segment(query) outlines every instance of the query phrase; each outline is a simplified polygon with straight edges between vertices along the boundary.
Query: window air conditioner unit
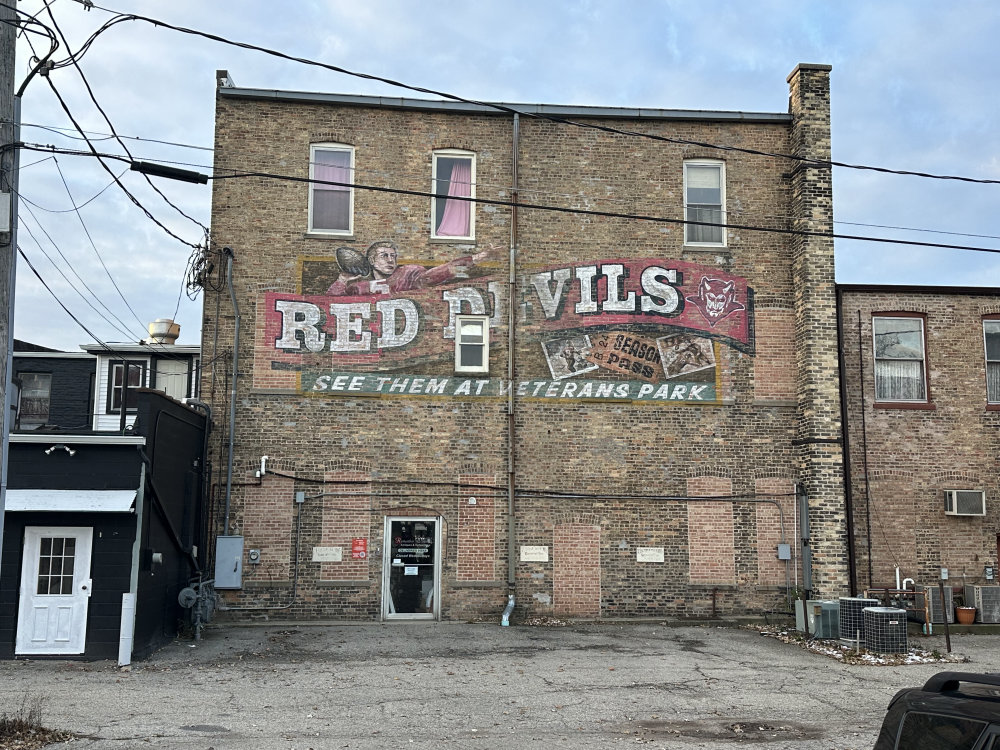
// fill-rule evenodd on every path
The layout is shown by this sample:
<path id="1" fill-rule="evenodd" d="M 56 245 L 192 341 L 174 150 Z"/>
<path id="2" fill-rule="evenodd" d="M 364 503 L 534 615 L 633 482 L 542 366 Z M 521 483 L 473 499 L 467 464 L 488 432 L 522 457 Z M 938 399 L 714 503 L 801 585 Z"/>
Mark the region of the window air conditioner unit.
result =
<path id="1" fill-rule="evenodd" d="M 962 490 L 945 490 L 945 515 L 962 516 L 985 516 L 985 495 L 984 491 Z"/>

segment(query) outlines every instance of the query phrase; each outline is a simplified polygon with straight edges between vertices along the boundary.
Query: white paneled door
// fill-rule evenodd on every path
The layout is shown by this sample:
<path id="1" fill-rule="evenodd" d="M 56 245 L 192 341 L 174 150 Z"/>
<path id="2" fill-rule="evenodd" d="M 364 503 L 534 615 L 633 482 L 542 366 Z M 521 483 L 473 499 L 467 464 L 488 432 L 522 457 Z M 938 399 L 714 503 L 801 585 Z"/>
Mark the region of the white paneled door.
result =
<path id="1" fill-rule="evenodd" d="M 26 527 L 25 535 L 16 639 L 16 655 L 44 654 L 61 655 L 83 654 L 85 648 L 87 614 L 92 585 L 90 575 L 93 529 L 88 527 Z"/>

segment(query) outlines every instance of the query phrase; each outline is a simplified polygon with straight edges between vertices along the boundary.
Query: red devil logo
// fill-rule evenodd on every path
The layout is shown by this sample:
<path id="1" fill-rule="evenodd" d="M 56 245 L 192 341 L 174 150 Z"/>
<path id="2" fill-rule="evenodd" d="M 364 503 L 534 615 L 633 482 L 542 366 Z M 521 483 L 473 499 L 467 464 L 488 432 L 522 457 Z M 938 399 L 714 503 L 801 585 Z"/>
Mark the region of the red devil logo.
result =
<path id="1" fill-rule="evenodd" d="M 721 320 L 736 312 L 746 310 L 745 306 L 736 300 L 735 282 L 703 276 L 696 296 L 689 296 L 684 298 L 696 306 L 713 327 Z"/>

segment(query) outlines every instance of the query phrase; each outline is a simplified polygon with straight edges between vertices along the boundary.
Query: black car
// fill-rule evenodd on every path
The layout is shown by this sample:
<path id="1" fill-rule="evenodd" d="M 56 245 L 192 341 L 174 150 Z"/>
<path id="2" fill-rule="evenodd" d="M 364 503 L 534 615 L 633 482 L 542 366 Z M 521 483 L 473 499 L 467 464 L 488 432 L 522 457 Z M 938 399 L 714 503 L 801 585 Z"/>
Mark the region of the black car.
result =
<path id="1" fill-rule="evenodd" d="M 874 750 L 1000 750 L 1000 674 L 982 674 L 955 672 L 942 672 L 930 678 L 922 688 L 910 688 L 899 691 L 890 703 Z"/>

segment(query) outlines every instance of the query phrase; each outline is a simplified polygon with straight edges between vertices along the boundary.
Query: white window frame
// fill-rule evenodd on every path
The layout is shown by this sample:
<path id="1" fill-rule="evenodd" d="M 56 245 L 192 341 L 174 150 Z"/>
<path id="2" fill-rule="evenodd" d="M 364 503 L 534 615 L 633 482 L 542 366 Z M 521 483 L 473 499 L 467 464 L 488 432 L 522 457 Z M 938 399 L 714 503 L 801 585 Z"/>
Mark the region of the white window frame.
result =
<path id="1" fill-rule="evenodd" d="M 720 177 L 720 211 L 722 224 L 727 223 L 726 197 L 726 175 L 725 162 L 720 160 L 694 159 L 685 161 L 683 167 L 683 196 L 685 221 L 693 221 L 689 214 L 688 187 L 688 173 L 689 167 L 718 167 Z M 720 226 L 721 236 L 721 242 L 711 242 L 697 241 L 690 239 L 690 232 L 692 225 L 684 224 L 684 242 L 685 246 L 702 247 L 726 247 L 728 238 L 726 228 Z"/>
<path id="2" fill-rule="evenodd" d="M 929 386 L 927 374 L 926 327 L 926 321 L 922 315 L 878 314 L 872 316 L 872 337 L 875 387 L 875 401 L 880 404 L 922 404 L 929 403 Z M 888 320 L 919 321 L 920 325 L 921 356 L 919 359 L 902 357 L 881 357 L 877 355 L 876 336 L 876 320 Z M 883 398 L 879 396 L 879 364 L 883 361 L 919 361 L 920 365 L 923 389 L 923 397 L 915 399 Z"/>
<path id="3" fill-rule="evenodd" d="M 475 239 L 476 204 L 474 200 L 476 196 L 477 165 L 476 153 L 471 151 L 455 149 L 443 149 L 432 152 L 431 207 L 430 221 L 431 229 L 431 238 L 450 241 L 467 241 Z M 463 236 L 451 235 L 438 235 L 436 230 L 437 226 L 438 194 L 438 162 L 440 158 L 466 158 L 470 160 L 470 178 L 471 182 L 470 191 L 470 206 L 469 233 Z"/>
<path id="4" fill-rule="evenodd" d="M 490 319 L 485 315 L 457 315 L 455 319 L 455 373 L 489 373 L 489 341 Z M 479 345 L 482 350 L 482 365 L 461 365 L 461 354 L 463 345 Z M 463 340 L 462 329 L 463 322 L 478 322 L 482 324 L 483 342 L 470 342 Z"/>
<path id="5" fill-rule="evenodd" d="M 1000 369 L 1000 357 L 991 359 L 989 354 L 989 350 L 987 345 L 986 334 L 987 325 L 992 324 L 998 329 L 996 333 L 1000 333 L 1000 318 L 990 317 L 982 320 L 983 328 L 984 357 L 986 374 L 986 389 L 987 403 L 991 405 L 1000 405 L 1000 374 L 992 379 L 998 384 L 991 395 L 990 386 L 991 380 L 990 375 L 991 365 L 993 365 L 993 369 Z"/>
<path id="6" fill-rule="evenodd" d="M 341 236 L 353 236 L 354 202 L 355 192 L 353 187 L 347 189 L 349 206 L 348 213 L 348 226 L 346 230 L 323 228 L 314 226 L 314 196 L 317 189 L 316 185 L 310 183 L 308 195 L 308 233 Z M 355 150 L 353 146 L 337 143 L 315 143 L 310 145 L 309 160 L 309 180 L 315 179 L 316 151 L 337 151 L 349 153 L 350 157 L 349 169 L 351 177 L 350 182 L 354 183 L 355 167 Z"/>

